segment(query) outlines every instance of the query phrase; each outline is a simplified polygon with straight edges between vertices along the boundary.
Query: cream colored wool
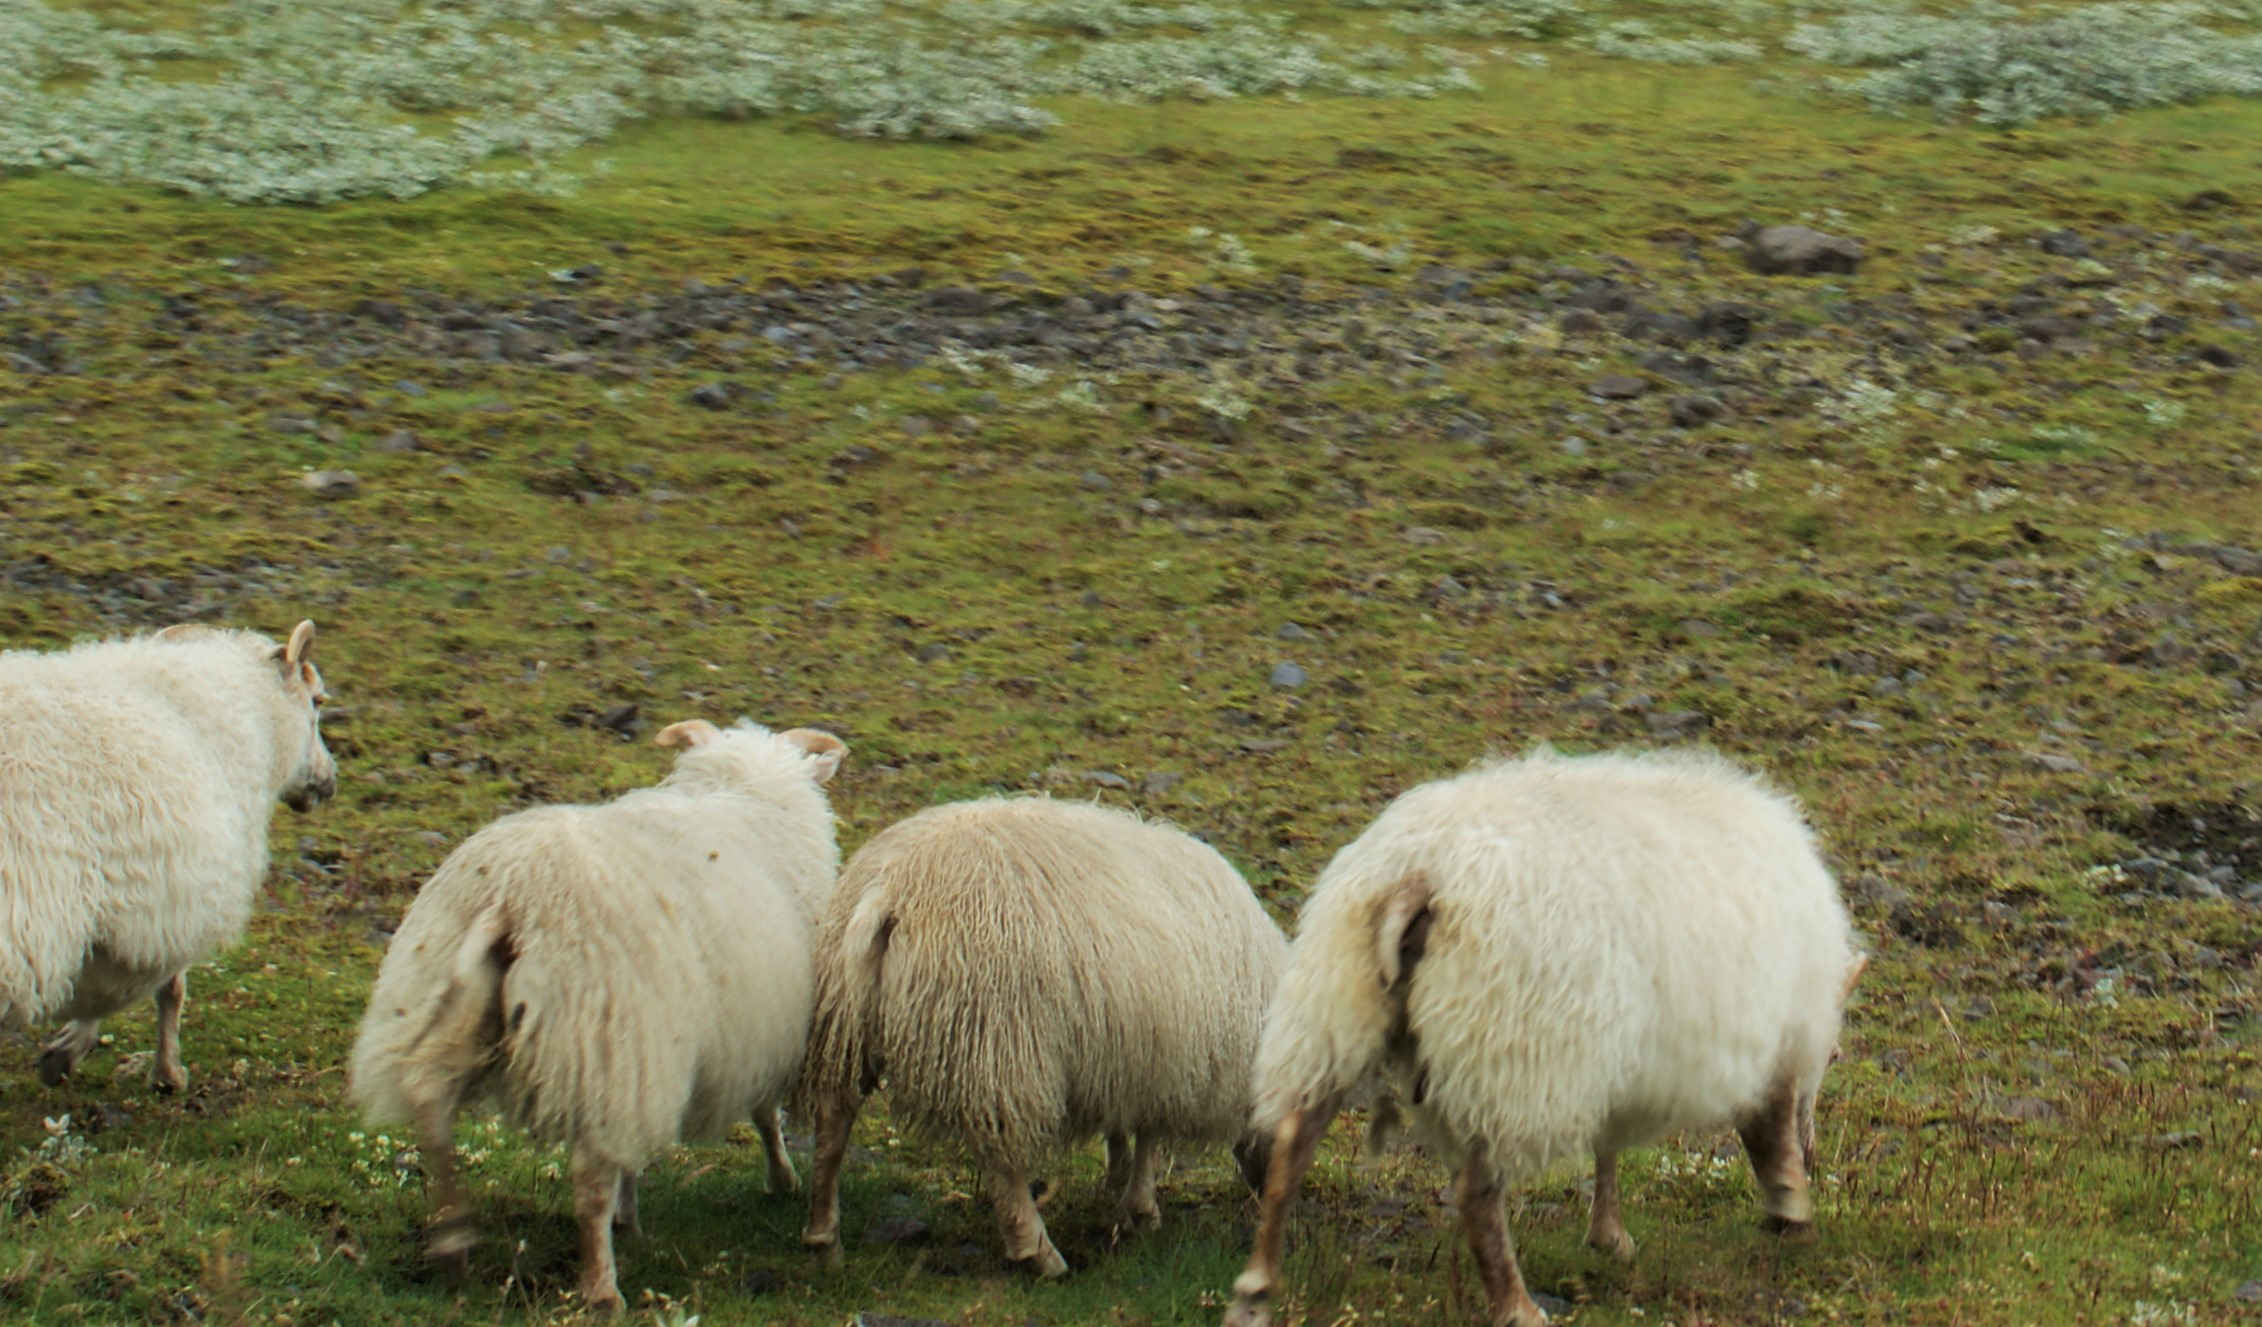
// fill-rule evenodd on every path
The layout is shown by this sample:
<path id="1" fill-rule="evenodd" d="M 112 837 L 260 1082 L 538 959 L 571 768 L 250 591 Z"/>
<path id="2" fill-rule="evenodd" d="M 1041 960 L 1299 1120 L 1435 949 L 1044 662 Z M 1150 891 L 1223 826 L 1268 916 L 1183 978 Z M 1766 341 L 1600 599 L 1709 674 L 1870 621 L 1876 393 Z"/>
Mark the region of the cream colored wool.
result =
<path id="1" fill-rule="evenodd" d="M 805 1085 L 812 1113 L 858 1097 L 884 1075 L 892 1119 L 927 1134 L 966 1143 L 992 1175 L 1025 1173 L 1062 1144 L 1104 1133 L 1120 1145 L 1135 1133 L 1144 1153 L 1158 1140 L 1229 1140 L 1247 1134 L 1250 1066 L 1263 1010 L 1285 959 L 1286 941 L 1230 863 L 1181 830 L 1095 805 L 1031 797 L 975 801 L 931 808 L 884 830 L 851 859 L 823 924 L 818 947 L 818 1009 Z M 1016 1255 L 1039 1258 L 1041 1271 L 1062 1271 L 1039 1225 Z M 829 1215 L 812 1215 L 811 1244 L 833 1239 Z M 827 1203 L 821 1138 L 815 1200 Z M 1141 1214 L 1154 1220 L 1149 1180 Z"/>
<path id="2" fill-rule="evenodd" d="M 536 1139 L 572 1144 L 578 1173 L 613 1167 L 631 1179 L 657 1151 L 679 1138 L 709 1138 L 752 1116 L 772 1143 L 773 1183 L 793 1182 L 774 1137 L 776 1108 L 799 1074 L 812 1004 L 810 933 L 840 866 L 833 817 L 821 788 L 846 750 L 831 736 L 803 730 L 778 735 L 750 724 L 723 731 L 695 721 L 663 732 L 699 729 L 665 781 L 601 805 L 551 806 L 510 815 L 481 830 L 452 853 L 413 901 L 384 958 L 352 1055 L 351 1094 L 372 1122 L 417 1121 L 442 1146 L 457 1103 L 487 1097 Z M 594 1300 L 616 1302 L 607 1249 L 601 1274 L 584 1283 Z"/>
<path id="3" fill-rule="evenodd" d="M 189 627 L 51 652 L 0 652 L 0 1027 L 59 1017 L 76 1020 L 41 1060 L 42 1075 L 57 1082 L 96 1040 L 96 1020 L 169 986 L 173 1007 L 160 1013 L 159 1087 L 181 1086 L 176 1044 L 181 972 L 241 936 L 268 864 L 268 823 L 278 798 L 305 809 L 334 790 L 336 769 L 318 731 L 322 683 L 307 656 L 315 629 L 303 622 L 285 646 L 252 631 Z"/>
<path id="4" fill-rule="evenodd" d="M 1610 754 L 1572 758 L 1546 753 L 1493 763 L 1404 793 L 1325 867 L 1303 908 L 1288 970 L 1267 1016 L 1256 1068 L 1257 1126 L 1319 1128 L 1353 1089 L 1380 1081 L 1411 1112 L 1418 1136 L 1466 1174 L 1464 1211 L 1498 1226 L 1491 1189 L 1592 1151 L 1605 1169 L 1616 1151 L 1678 1128 L 1734 1123 L 1752 1129 L 1771 1212 L 1790 1228 L 1811 1222 L 1803 1172 L 1775 1147 L 1794 1103 L 1799 1140 L 1811 1151 L 1811 1101 L 1834 1048 L 1843 995 L 1861 964 L 1838 891 L 1794 805 L 1721 758 L 1697 753 Z M 1277 1231 L 1244 1276 L 1231 1323 L 1262 1322 L 1277 1263 Z M 1617 1222 L 1613 1171 L 1592 1239 L 1625 1253 L 1631 1246 Z M 1496 1301 L 1496 1322 L 1537 1322 L 1518 1281 Z"/>

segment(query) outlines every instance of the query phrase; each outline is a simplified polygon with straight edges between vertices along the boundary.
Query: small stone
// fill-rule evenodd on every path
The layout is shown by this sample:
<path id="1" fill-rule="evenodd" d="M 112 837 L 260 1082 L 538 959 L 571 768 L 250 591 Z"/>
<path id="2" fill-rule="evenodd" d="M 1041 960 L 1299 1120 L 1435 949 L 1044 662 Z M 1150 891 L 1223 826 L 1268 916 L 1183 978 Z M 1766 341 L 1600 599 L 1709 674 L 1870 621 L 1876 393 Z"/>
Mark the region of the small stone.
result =
<path id="1" fill-rule="evenodd" d="M 921 647 L 917 652 L 917 659 L 921 662 L 931 663 L 946 660 L 951 656 L 950 646 L 941 642 L 932 642 Z"/>
<path id="2" fill-rule="evenodd" d="M 597 726 L 615 732 L 625 739 L 633 734 L 639 715 L 639 706 L 632 702 L 615 706 L 604 712 L 597 721 Z"/>
<path id="3" fill-rule="evenodd" d="M 1121 775 L 1108 770 L 1086 771 L 1082 776 L 1085 781 L 1101 787 L 1117 790 L 1128 790 L 1131 786 L 1129 780 Z"/>
<path id="4" fill-rule="evenodd" d="M 2077 233 L 2067 228 L 2042 234 L 2037 241 L 2037 245 L 2043 252 L 2055 256 L 2078 258 L 2087 258 L 2091 256 L 2090 245 Z"/>
<path id="5" fill-rule="evenodd" d="M 2233 1298 L 2242 1302 L 2255 1303 L 2262 1303 L 2262 1279 L 2253 1279 L 2242 1283 L 2233 1292 Z"/>
<path id="6" fill-rule="evenodd" d="M 2203 362 L 2218 368 L 2232 368 L 2238 366 L 2241 361 L 2235 353 L 2221 346 L 2211 344 L 2201 347 L 2196 353 L 2197 358 Z"/>
<path id="7" fill-rule="evenodd" d="M 1648 392 L 1649 384 L 1645 379 L 1625 374 L 1609 374 L 1598 378 L 1589 385 L 1588 390 L 1591 395 L 1607 400 L 1623 400 L 1636 398 Z"/>
<path id="8" fill-rule="evenodd" d="M 935 428 L 934 421 L 924 416 L 913 415 L 903 417 L 899 422 L 901 430 L 906 436 L 915 437 L 925 436 L 933 432 Z"/>
<path id="9" fill-rule="evenodd" d="M 693 388 L 688 394 L 687 398 L 691 404 L 710 410 L 722 410 L 729 407 L 731 400 L 731 391 L 728 385 L 719 383 L 708 383 Z"/>
<path id="10" fill-rule="evenodd" d="M 1107 476 L 1099 472 L 1088 470 L 1081 475 L 1079 483 L 1084 490 L 1094 492 L 1106 492 L 1112 489 L 1113 483 Z"/>
<path id="11" fill-rule="evenodd" d="M 316 498 L 326 500 L 337 500 L 352 497 L 359 493 L 362 483 L 354 472 L 346 470 L 321 470 L 310 472 L 302 477 L 300 485 Z"/>
<path id="12" fill-rule="evenodd" d="M 2028 757 L 2031 763 L 2037 767 L 2050 772 L 2071 774 L 2083 772 L 2085 767 L 2080 760 L 2061 754 L 2046 752 L 2029 752 Z"/>
<path id="13" fill-rule="evenodd" d="M 1584 439 L 1576 436 L 1563 438 L 1558 447 L 1565 455 L 1575 458 L 1586 456 L 1588 445 Z"/>
<path id="14" fill-rule="evenodd" d="M 1722 417 L 1726 407 L 1716 398 L 1704 395 L 1681 395 L 1671 399 L 1667 408 L 1672 425 L 1681 428 L 1696 428 Z"/>
<path id="15" fill-rule="evenodd" d="M 1276 633 L 1278 639 L 1289 641 L 1304 641 L 1314 639 L 1313 633 L 1296 623 L 1289 622 L 1282 625 Z"/>
<path id="16" fill-rule="evenodd" d="M 2152 1148 L 2162 1150 L 2186 1150 L 2199 1147 L 2205 1139 L 2199 1131 L 2177 1131 L 2153 1136 L 2146 1139 L 2146 1145 Z"/>
<path id="17" fill-rule="evenodd" d="M 1752 229 L 1745 234 L 1747 264 L 1756 272 L 1769 275 L 1851 274 L 1856 271 L 1863 257 L 1863 248 L 1857 241 L 1820 232 L 1802 225 L 1779 225 Z"/>
<path id="18" fill-rule="evenodd" d="M 1644 720 L 1649 731 L 1654 735 L 1670 737 L 1686 736 L 1704 730 L 1710 726 L 1710 717 L 1702 712 L 1693 710 L 1645 713 Z"/>
<path id="19" fill-rule="evenodd" d="M 790 328 L 781 324 L 766 327 L 761 334 L 763 339 L 774 345 L 785 345 L 796 339 L 796 333 Z"/>
<path id="20" fill-rule="evenodd" d="M 2058 1118 L 2060 1112 L 2055 1103 L 2043 1099 L 2031 1097 L 2013 1097 L 2005 1100 L 2000 1107 L 2003 1117 L 2022 1122 L 2044 1122 Z"/>
<path id="21" fill-rule="evenodd" d="M 1143 779 L 1140 786 L 1142 793 L 1152 796 L 1166 794 L 1183 780 L 1183 774 L 1170 771 L 1154 771 L 1147 774 Z"/>
<path id="22" fill-rule="evenodd" d="M 267 424 L 271 431 L 288 435 L 313 435 L 319 431 L 318 422 L 310 416 L 280 413 L 268 417 Z"/>
<path id="23" fill-rule="evenodd" d="M 1303 668 L 1292 662 L 1281 662 L 1272 669 L 1269 678 L 1270 684 L 1277 689 L 1296 689 L 1306 684 L 1309 677 Z"/>
<path id="24" fill-rule="evenodd" d="M 420 450 L 421 441 L 413 431 L 405 429 L 396 429 L 377 443 L 377 451 L 395 454 L 410 453 Z"/>
<path id="25" fill-rule="evenodd" d="M 866 1228 L 862 1240 L 867 1244 L 901 1244 L 922 1241 L 929 1235 L 928 1224 L 914 1215 L 896 1215 L 877 1220 Z M 904 1322 L 909 1320 L 893 1319 L 859 1319 L 871 1322 Z"/>
<path id="26" fill-rule="evenodd" d="M 1431 527 L 1415 526 L 1406 528 L 1401 535 L 1407 542 L 1419 545 L 1435 545 L 1445 542 L 1446 536 L 1443 532 Z"/>

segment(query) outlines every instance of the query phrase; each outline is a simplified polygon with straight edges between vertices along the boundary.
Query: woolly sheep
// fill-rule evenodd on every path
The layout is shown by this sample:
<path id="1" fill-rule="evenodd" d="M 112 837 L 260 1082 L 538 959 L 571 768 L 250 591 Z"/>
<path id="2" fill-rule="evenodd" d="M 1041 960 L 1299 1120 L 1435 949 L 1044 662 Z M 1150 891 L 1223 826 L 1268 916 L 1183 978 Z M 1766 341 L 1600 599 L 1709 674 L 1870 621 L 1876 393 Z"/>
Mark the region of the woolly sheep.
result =
<path id="1" fill-rule="evenodd" d="M 1009 1258 L 1050 1279 L 1068 1271 L 1031 1199 L 1029 1172 L 1053 1147 L 1104 1133 L 1108 1146 L 1108 1177 L 1132 1223 L 1160 1224 L 1154 1185 L 1158 1148 L 1167 1141 L 1243 1139 L 1251 1110 L 1249 1071 L 1262 1013 L 1286 956 L 1286 941 L 1236 871 L 1215 851 L 1179 830 L 1095 805 L 1031 797 L 981 800 L 930 808 L 881 832 L 850 860 L 823 924 L 818 947 L 818 1005 L 802 1099 L 816 1129 L 806 1245 L 837 1257 L 839 1169 L 860 1100 L 885 1078 L 894 1119 L 928 1135 L 965 1140 L 984 1173 Z"/>
<path id="2" fill-rule="evenodd" d="M 100 1019 L 154 993 L 157 1014 L 154 1089 L 178 1092 L 186 1083 L 179 1041 L 188 967 L 241 936 L 268 864 L 268 823 L 278 799 L 303 812 L 335 792 L 336 767 L 318 732 L 324 685 L 310 658 L 315 626 L 302 620 L 282 646 L 257 633 L 184 624 L 155 633 L 52 652 L 0 652 L 0 933 L 0 1026 L 69 1019 L 38 1059 L 39 1076 L 50 1086 L 63 1082 L 98 1039 Z"/>
<path id="3" fill-rule="evenodd" d="M 712 1137 L 751 1115 L 765 1145 L 772 1190 L 796 1186 L 776 1110 L 800 1071 L 812 1001 L 810 930 L 840 867 L 833 818 L 821 788 L 845 758 L 846 745 L 828 733 L 690 721 L 669 725 L 655 743 L 685 749 L 664 781 L 602 805 L 551 806 L 513 813 L 458 846 L 414 899 L 384 958 L 352 1055 L 351 1094 L 372 1123 L 410 1122 L 416 1128 L 433 1195 L 430 1252 L 462 1272 L 473 1237 L 455 1167 L 451 1125 L 461 1104 L 486 1097 L 538 1140 L 568 1144 L 583 1258 L 580 1292 L 594 1310 L 619 1310 L 611 1228 L 636 1228 L 635 1178 L 653 1154 L 678 1138 Z"/>
<path id="4" fill-rule="evenodd" d="M 1618 1212 L 1616 1154 L 1673 1129 L 1734 1122 L 1757 1174 L 1773 1229 L 1811 1235 L 1812 1105 L 1860 959 L 1836 887 L 1794 805 L 1718 757 L 1685 753 L 1561 757 L 1543 752 L 1409 790 L 1326 866 L 1305 905 L 1287 973 L 1268 1013 L 1257 1060 L 1255 1124 L 1273 1139 L 1254 1252 L 1225 1320 L 1232 1327 L 1264 1325 L 1279 1283 L 1284 1213 L 1327 1125 L 1353 1089 L 1377 1081 L 1410 1106 L 1418 1137 L 1457 1165 L 1456 1201 L 1499 1327 L 1537 1327 L 1547 1319 L 1525 1289 L 1503 1221 L 1502 1186 L 1590 1149 L 1596 1169 L 1588 1242 L 1624 1258 L 1633 1252 Z"/>

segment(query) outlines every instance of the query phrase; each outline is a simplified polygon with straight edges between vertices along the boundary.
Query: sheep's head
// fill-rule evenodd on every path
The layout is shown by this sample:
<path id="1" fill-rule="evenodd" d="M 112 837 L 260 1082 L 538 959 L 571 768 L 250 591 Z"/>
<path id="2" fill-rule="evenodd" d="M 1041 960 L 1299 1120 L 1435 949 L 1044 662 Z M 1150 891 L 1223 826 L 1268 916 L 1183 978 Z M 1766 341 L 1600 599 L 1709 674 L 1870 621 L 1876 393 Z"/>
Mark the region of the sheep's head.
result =
<path id="1" fill-rule="evenodd" d="M 322 739 L 319 726 L 320 708 L 328 699 L 322 679 L 310 656 L 316 628 L 310 620 L 300 621 L 284 645 L 274 647 L 270 656 L 282 687 L 284 749 L 290 762 L 283 783 L 280 799 L 295 811 L 305 812 L 336 794 L 336 766 Z"/>
<path id="2" fill-rule="evenodd" d="M 847 753 L 847 746 L 839 737 L 814 729 L 798 728 L 775 734 L 756 725 L 746 724 L 725 730 L 702 718 L 671 723 L 654 736 L 654 743 L 659 746 L 682 748 L 686 755 L 715 744 L 739 741 L 755 741 L 782 746 L 797 753 L 803 761 L 806 774 L 816 784 L 825 784 L 839 768 Z"/>

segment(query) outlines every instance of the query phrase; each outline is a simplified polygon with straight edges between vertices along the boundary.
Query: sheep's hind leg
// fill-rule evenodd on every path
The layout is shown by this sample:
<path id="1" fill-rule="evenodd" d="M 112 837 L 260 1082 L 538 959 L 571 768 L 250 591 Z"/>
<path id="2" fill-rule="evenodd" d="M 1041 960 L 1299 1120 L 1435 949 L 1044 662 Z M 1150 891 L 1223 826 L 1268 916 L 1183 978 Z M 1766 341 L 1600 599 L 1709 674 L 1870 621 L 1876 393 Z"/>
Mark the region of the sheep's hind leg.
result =
<path id="1" fill-rule="evenodd" d="M 583 1258 L 580 1292 L 587 1309 L 598 1314 L 617 1314 L 623 1305 L 617 1286 L 612 1237 L 615 1210 L 626 1173 L 622 1167 L 585 1149 L 577 1148 L 573 1160 L 573 1182 Z"/>
<path id="2" fill-rule="evenodd" d="M 1473 1252 L 1491 1304 L 1491 1327 L 1545 1327 L 1549 1319 L 1531 1297 L 1521 1275 L 1506 1228 L 1502 1193 L 1486 1161 L 1486 1149 L 1481 1145 L 1473 1149 L 1455 1181 L 1455 1195 L 1465 1235 Z"/>
<path id="3" fill-rule="evenodd" d="M 1161 1227 L 1161 1216 L 1156 1191 L 1156 1173 L 1159 1161 L 1159 1147 L 1152 1135 L 1142 1132 L 1137 1135 L 1136 1146 L 1129 1167 L 1129 1178 L 1122 1191 L 1122 1208 L 1128 1223 L 1139 1228 L 1151 1230 Z"/>
<path id="4" fill-rule="evenodd" d="M 1043 1220 L 1030 1193 L 1027 1176 L 1023 1167 L 992 1162 L 984 1166 L 1008 1261 L 1030 1267 L 1040 1279 L 1051 1280 L 1067 1276 L 1068 1266 L 1050 1239 Z"/>
<path id="5" fill-rule="evenodd" d="M 1623 1226 L 1617 1181 L 1617 1152 L 1598 1149 L 1595 1154 L 1594 1186 L 1587 1243 L 1592 1247 L 1610 1254 L 1621 1260 L 1631 1260 L 1635 1252 L 1635 1244 Z"/>
<path id="6" fill-rule="evenodd" d="M 772 1194 L 783 1194 L 798 1192 L 800 1184 L 784 1141 L 778 1112 L 774 1108 L 757 1113 L 755 1124 L 766 1154 L 768 1186 Z"/>
<path id="7" fill-rule="evenodd" d="M 823 1255 L 828 1262 L 838 1262 L 838 1181 L 851 1130 L 861 1104 L 858 1097 L 848 1092 L 835 1099 L 818 1103 L 809 1187 L 809 1216 L 802 1235 L 802 1245 Z"/>
<path id="8" fill-rule="evenodd" d="M 1251 1260 L 1234 1284 L 1234 1300 L 1224 1319 L 1225 1327 L 1268 1327 L 1272 1320 L 1272 1301 L 1280 1283 L 1286 1214 L 1303 1176 L 1313 1162 L 1318 1145 L 1342 1103 L 1338 1096 L 1287 1114 L 1274 1131 Z"/>
<path id="9" fill-rule="evenodd" d="M 181 1060 L 180 1035 L 181 1016 L 187 1001 L 185 971 L 174 974 L 155 991 L 157 1035 L 155 1062 L 152 1072 L 152 1089 L 162 1095 L 181 1092 L 187 1086 L 187 1074 Z"/>
<path id="10" fill-rule="evenodd" d="M 37 1070 L 42 1083 L 50 1087 L 58 1086 L 69 1078 L 78 1064 L 99 1039 L 100 1019 L 77 1019 L 70 1022 L 45 1045 L 37 1063 Z"/>
<path id="11" fill-rule="evenodd" d="M 459 1276 L 468 1272 L 469 1252 L 477 1238 L 459 1181 L 453 1137 L 453 1123 L 460 1096 L 460 1080 L 442 1079 L 436 1089 L 412 1096 L 412 1106 L 431 1210 L 427 1225 L 427 1255 Z"/>
<path id="12" fill-rule="evenodd" d="M 1785 1074 L 1773 1087 L 1765 1103 L 1739 1126 L 1739 1132 L 1762 1192 L 1767 1228 L 1790 1239 L 1811 1239 L 1814 1234 L 1814 1214 L 1801 1131 L 1800 1085 L 1795 1075 Z"/>

